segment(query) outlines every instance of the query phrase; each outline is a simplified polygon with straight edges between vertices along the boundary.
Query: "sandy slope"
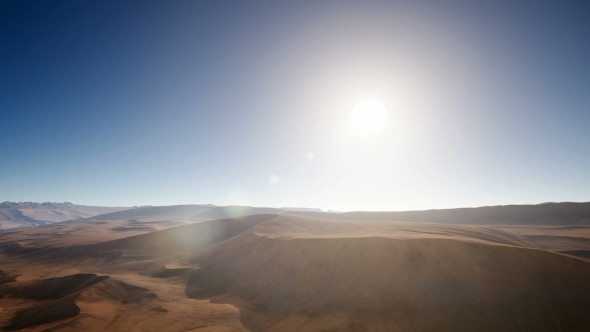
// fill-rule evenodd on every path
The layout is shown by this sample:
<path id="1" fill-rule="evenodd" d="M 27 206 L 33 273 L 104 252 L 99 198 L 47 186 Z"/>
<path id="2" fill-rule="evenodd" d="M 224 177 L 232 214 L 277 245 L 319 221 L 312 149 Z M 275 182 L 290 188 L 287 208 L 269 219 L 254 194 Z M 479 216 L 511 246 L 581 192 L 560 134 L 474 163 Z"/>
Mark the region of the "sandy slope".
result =
<path id="1" fill-rule="evenodd" d="M 267 208 L 258 208 L 234 206 L 222 207 L 207 205 L 179 205 L 172 206 L 144 207 L 104 214 L 85 219 L 69 221 L 35 227 L 21 228 L 14 230 L 0 231 L 0 247 L 9 243 L 29 248 L 66 247 L 96 243 L 148 233 L 173 227 L 215 219 L 243 217 L 254 214 L 279 213 L 283 210 Z"/>
<path id="2" fill-rule="evenodd" d="M 24 328 L 41 331 L 49 330 L 70 331 L 131 331 L 243 331 L 238 309 L 228 304 L 215 304 L 205 300 L 190 299 L 185 294 L 186 283 L 195 267 L 183 257 L 190 258 L 192 252 L 203 248 L 210 244 L 230 238 L 277 215 L 268 215 L 199 223 L 157 232 L 94 244 L 97 238 L 104 237 L 99 233 L 109 233 L 114 223 L 128 219 L 105 220 L 102 224 L 83 227 L 78 223 L 71 223 L 77 230 L 63 231 L 63 237 L 54 242 L 49 238 L 29 243 L 20 250 L 5 249 L 0 259 L 0 266 L 5 270 L 0 274 L 5 282 L 0 290 L 0 326 L 10 330 Z M 25 229 L 5 236 L 15 239 L 28 236 L 26 232 L 38 233 L 44 229 L 55 229 L 55 225 Z M 71 281 L 81 274 L 95 278 L 109 278 L 96 283 L 89 283 L 80 288 L 80 283 Z M 138 301 L 120 300 L 127 288 L 143 294 Z M 115 253 L 137 251 L 137 256 L 119 255 Z M 49 291 L 50 296 L 42 296 Z M 59 287 L 46 287 L 55 284 Z"/>
<path id="3" fill-rule="evenodd" d="M 135 250 L 142 250 L 146 252 L 164 253 L 185 252 L 194 252 L 221 241 L 231 238 L 244 232 L 259 224 L 275 218 L 279 215 L 272 214 L 267 215 L 260 215 L 248 216 L 236 219 L 224 219 L 207 221 L 183 226 L 171 228 L 160 231 L 101 243 L 84 247 L 85 250 L 92 251 Z"/>
<path id="4" fill-rule="evenodd" d="M 10 330 L 25 327 L 30 331 L 242 331 L 342 331 L 590 331 L 590 265 L 588 261 L 543 250 L 522 228 L 513 232 L 505 228 L 441 224 L 375 221 L 344 221 L 271 214 L 201 222 L 115 239 L 99 234 L 112 232 L 113 223 L 129 221 L 127 217 L 99 220 L 105 223 L 82 231 L 66 232 L 53 243 L 46 238 L 16 250 L 6 247 L 0 254 L 0 325 Z M 0 238 L 24 236 L 20 231 Z M 45 227 L 34 227 L 31 236 Z M 550 232 L 545 229 L 528 232 Z M 59 240 L 70 244 L 59 246 Z"/>
<path id="5" fill-rule="evenodd" d="M 590 265 L 584 261 L 541 250 L 517 247 L 528 243 L 517 236 L 484 228 L 421 224 L 415 224 L 410 227 L 398 224 L 331 221 L 283 216 L 262 224 L 217 246 L 199 261 L 202 267 L 187 285 L 187 295 L 196 298 L 214 297 L 216 301 L 232 303 L 240 307 L 244 325 L 253 330 L 294 331 L 335 330 L 448 331 L 586 331 L 590 328 L 590 286 L 586 281 L 590 276 Z"/>
<path id="6" fill-rule="evenodd" d="M 0 314 L 0 322 L 4 330 L 65 331 L 186 331 L 194 330 L 205 331 L 240 331 L 244 330 L 241 326 L 236 309 L 229 305 L 211 304 L 206 301 L 189 300 L 184 296 L 182 287 L 173 283 L 161 283 L 146 282 L 139 276 L 121 276 L 113 277 L 79 273 L 61 277 L 5 284 L 0 289 L 0 307 L 10 306 Z"/>
<path id="7" fill-rule="evenodd" d="M 86 219 L 74 221 L 69 221 L 36 227 L 22 228 L 0 232 L 0 247 L 4 244 L 17 244 L 22 247 L 32 248 L 65 247 L 82 245 L 101 242 L 141 234 L 152 232 L 167 228 L 183 225 L 195 222 L 191 219 L 180 219 L 175 216 L 163 216 L 161 217 L 156 217 L 105 219 Z"/>
<path id="8" fill-rule="evenodd" d="M 122 211 L 104 214 L 96 216 L 92 219 L 103 220 L 107 220 L 125 218 L 159 217 L 167 217 L 188 218 L 193 215 L 213 208 L 214 206 L 206 204 L 208 205 L 184 205 L 162 206 L 148 206 Z"/>

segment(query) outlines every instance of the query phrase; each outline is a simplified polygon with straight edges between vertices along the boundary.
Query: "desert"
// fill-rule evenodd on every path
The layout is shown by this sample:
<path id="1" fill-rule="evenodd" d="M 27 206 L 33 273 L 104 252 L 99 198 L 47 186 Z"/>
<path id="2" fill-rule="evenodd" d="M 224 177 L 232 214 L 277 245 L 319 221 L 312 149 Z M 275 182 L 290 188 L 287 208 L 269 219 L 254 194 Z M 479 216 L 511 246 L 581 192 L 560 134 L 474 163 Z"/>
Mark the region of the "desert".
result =
<path id="1" fill-rule="evenodd" d="M 49 1 L 0 0 L 0 332 L 222 332 L 589 332 L 590 322 L 590 1 L 518 0 L 357 0 L 237 1 L 153 0 Z"/>
<path id="2" fill-rule="evenodd" d="M 577 221 L 585 210 L 551 225 L 543 219 L 539 225 L 522 226 L 531 217 L 530 213 L 518 214 L 504 225 L 461 222 L 461 212 L 454 211 L 461 223 L 433 222 L 430 211 L 423 217 L 426 221 L 368 220 L 330 214 L 330 218 L 306 217 L 292 211 L 283 211 L 279 214 L 254 214 L 236 218 L 201 220 L 197 217 L 203 206 L 177 206 L 130 210 L 80 220 L 0 232 L 2 282 L 0 286 L 3 330 L 49 331 L 105 330 L 180 331 L 188 330 L 299 331 L 339 330 L 362 331 L 585 331 L 589 328 L 590 296 L 590 260 L 586 259 L 590 241 L 590 227 Z M 124 222 L 131 225 L 155 225 L 129 232 L 112 232 Z M 494 213 L 507 207 L 482 208 L 493 219 Z M 43 240 L 42 233 L 50 231 L 60 234 Z M 36 233 L 37 241 L 28 240 Z M 535 205 L 525 208 L 534 211 Z"/>

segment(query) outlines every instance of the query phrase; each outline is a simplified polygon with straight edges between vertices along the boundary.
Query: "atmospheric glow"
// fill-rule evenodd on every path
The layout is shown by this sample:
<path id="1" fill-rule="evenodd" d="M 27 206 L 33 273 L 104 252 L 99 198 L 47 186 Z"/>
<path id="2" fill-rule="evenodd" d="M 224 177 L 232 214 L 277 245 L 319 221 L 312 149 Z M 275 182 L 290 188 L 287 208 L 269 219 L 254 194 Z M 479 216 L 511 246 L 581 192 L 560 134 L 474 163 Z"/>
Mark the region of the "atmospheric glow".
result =
<path id="1" fill-rule="evenodd" d="M 590 72 L 585 55 L 590 52 L 585 11 L 578 4 L 554 6 L 559 16 L 528 9 L 532 1 L 514 2 L 514 6 L 499 6 L 493 1 L 469 1 L 453 7 L 442 1 L 409 1 L 347 2 L 334 6 L 322 1 L 282 1 L 272 6 L 255 2 L 228 7 L 214 1 L 196 4 L 186 1 L 176 6 L 142 1 L 137 14 L 125 18 L 107 3 L 62 7 L 46 5 L 45 9 L 19 2 L 1 10 L 7 12 L 1 27 L 11 38 L 3 38 L 0 86 L 6 81 L 11 90 L 0 97 L 1 122 L 11 124 L 0 132 L 1 170 L 0 201 L 71 201 L 76 204 L 111 206 L 195 204 L 316 207 L 341 211 L 434 209 L 563 201 L 590 201 L 590 164 L 588 94 Z M 106 43 L 72 43 L 71 26 Z"/>
<path id="2" fill-rule="evenodd" d="M 277 185 L 279 183 L 280 179 L 278 175 L 274 174 L 269 177 L 269 183 L 272 185 Z"/>
<path id="3" fill-rule="evenodd" d="M 364 100 L 357 104 L 351 113 L 350 120 L 353 127 L 357 132 L 363 135 L 370 136 L 378 134 L 385 127 L 387 120 L 387 112 L 382 104 L 375 100 Z"/>

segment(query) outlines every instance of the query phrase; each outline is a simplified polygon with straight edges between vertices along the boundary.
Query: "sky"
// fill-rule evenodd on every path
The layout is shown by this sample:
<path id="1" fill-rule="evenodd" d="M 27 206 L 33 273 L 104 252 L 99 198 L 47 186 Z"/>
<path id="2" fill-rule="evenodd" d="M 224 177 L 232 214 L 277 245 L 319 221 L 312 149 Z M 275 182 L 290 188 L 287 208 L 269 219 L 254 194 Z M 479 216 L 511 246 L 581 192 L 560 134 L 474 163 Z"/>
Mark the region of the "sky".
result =
<path id="1" fill-rule="evenodd" d="M 241 1 L 141 1 L 0 1 L 0 201 L 72 202 L 77 204 L 115 206 L 197 204 L 309 207 L 343 211 L 364 210 L 406 210 L 590 200 L 590 4 L 586 1 Z M 386 110 L 387 118 L 381 131 L 369 137 L 354 131 L 350 113 L 364 100 L 375 100 Z"/>

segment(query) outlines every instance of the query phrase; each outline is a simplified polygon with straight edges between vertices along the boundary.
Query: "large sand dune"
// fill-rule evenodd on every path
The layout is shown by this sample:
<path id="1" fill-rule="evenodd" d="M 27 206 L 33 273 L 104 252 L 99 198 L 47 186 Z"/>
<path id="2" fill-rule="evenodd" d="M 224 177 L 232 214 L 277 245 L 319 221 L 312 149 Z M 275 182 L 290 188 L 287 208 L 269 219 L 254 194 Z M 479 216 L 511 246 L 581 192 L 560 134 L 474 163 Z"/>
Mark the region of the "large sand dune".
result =
<path id="1" fill-rule="evenodd" d="M 83 239 L 61 246 L 47 239 L 27 243 L 21 230 L 2 236 L 4 249 L 0 253 L 0 326 L 7 330 L 50 331 L 244 331 L 516 331 L 590 331 L 590 264 L 587 260 L 549 251 L 531 236 L 586 236 L 586 228 L 569 229 L 550 227 L 497 227 L 419 222 L 329 220 L 281 214 L 265 214 L 232 219 L 211 220 L 137 234 L 114 239 L 91 233 L 112 232 L 112 223 L 128 222 L 128 217 L 94 220 L 103 223 L 82 231 L 64 232 L 59 241 L 79 237 Z M 138 222 L 162 219 L 152 215 L 137 218 Z M 47 227 L 30 227 L 27 237 Z"/>
<path id="2" fill-rule="evenodd" d="M 162 206 L 146 206 L 118 212 L 108 213 L 96 216 L 92 219 L 101 220 L 105 220 L 125 218 L 157 217 L 182 217 L 186 218 L 212 208 L 212 205 L 198 205 L 184 205 Z"/>
<path id="3" fill-rule="evenodd" d="M 527 248 L 527 241 L 517 236 L 484 228 L 420 224 L 392 224 L 373 222 L 349 222 L 287 217 L 278 217 L 216 246 L 199 261 L 202 267 L 187 285 L 186 295 L 197 298 L 213 298 L 217 301 L 231 303 L 241 308 L 243 323 L 253 330 L 297 331 L 332 330 L 451 331 L 587 331 L 590 327 L 590 285 L 586 282 L 590 276 L 590 265 L 582 261 L 546 251 Z"/>
<path id="4" fill-rule="evenodd" d="M 251 207 L 243 206 L 183 205 L 182 205 L 174 206 L 155 206 L 143 207 L 99 215 L 83 219 L 47 224 L 35 227 L 22 227 L 18 229 L 0 232 L 0 247 L 4 244 L 17 244 L 22 247 L 32 248 L 65 247 L 96 243 L 148 233 L 168 228 L 215 219 L 234 218 L 245 216 L 273 213 L 283 213 L 281 209 Z"/>

